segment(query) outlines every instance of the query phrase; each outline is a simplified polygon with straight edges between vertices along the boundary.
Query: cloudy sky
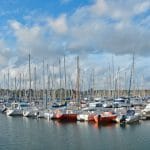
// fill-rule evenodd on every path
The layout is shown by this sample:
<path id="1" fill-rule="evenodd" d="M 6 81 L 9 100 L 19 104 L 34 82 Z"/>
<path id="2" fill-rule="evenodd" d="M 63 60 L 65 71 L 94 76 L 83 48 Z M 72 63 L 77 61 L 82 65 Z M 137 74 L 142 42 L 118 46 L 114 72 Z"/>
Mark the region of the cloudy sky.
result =
<path id="1" fill-rule="evenodd" d="M 6 81 L 8 69 L 10 72 L 10 77 L 13 81 L 15 77 L 19 78 L 19 73 L 27 72 L 28 54 L 31 54 L 32 71 L 35 66 L 37 67 L 37 72 L 42 72 L 42 61 L 44 57 L 46 63 L 49 64 L 49 69 L 51 72 L 53 64 L 57 75 L 58 69 L 58 58 L 63 59 L 64 54 L 66 57 L 67 72 L 72 80 L 75 78 L 76 74 L 75 66 L 76 66 L 75 56 L 80 56 L 81 76 L 87 81 L 91 80 L 91 72 L 94 72 L 95 80 L 95 87 L 106 87 L 109 76 L 112 72 L 113 68 L 112 61 L 114 64 L 115 75 L 119 71 L 121 82 L 124 78 L 126 73 L 129 79 L 130 73 L 133 53 L 135 53 L 135 67 L 134 75 L 136 86 L 150 88 L 150 66 L 149 68 L 150 60 L 150 11 L 150 0 L 78 0 L 0 0 L 0 54 L 1 86 L 7 86 L 4 82 L 4 77 Z M 24 73 L 26 77 L 27 79 L 27 73 Z M 120 83 L 124 86 L 125 86 L 125 83 Z M 32 80 L 33 78 L 33 70 L 32 72 Z M 127 79 L 127 86 L 129 81 L 128 79 Z M 86 82 L 87 86 L 90 82 Z"/>

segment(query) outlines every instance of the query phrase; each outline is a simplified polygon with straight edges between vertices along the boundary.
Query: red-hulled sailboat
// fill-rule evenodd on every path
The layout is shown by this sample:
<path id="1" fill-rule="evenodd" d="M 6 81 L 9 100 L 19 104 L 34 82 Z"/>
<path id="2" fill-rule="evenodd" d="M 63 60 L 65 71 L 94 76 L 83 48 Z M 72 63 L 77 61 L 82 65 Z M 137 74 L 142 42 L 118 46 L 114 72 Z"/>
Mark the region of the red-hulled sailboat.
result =
<path id="1" fill-rule="evenodd" d="M 94 121 L 97 123 L 103 124 L 107 123 L 111 123 L 116 122 L 117 115 L 112 113 L 113 112 L 104 112 L 98 115 L 95 115 L 94 117 Z"/>
<path id="2" fill-rule="evenodd" d="M 52 119 L 56 119 L 56 120 L 69 122 L 72 121 L 77 121 L 77 112 L 72 110 L 66 110 L 62 111 L 58 111 L 53 113 L 53 115 Z"/>

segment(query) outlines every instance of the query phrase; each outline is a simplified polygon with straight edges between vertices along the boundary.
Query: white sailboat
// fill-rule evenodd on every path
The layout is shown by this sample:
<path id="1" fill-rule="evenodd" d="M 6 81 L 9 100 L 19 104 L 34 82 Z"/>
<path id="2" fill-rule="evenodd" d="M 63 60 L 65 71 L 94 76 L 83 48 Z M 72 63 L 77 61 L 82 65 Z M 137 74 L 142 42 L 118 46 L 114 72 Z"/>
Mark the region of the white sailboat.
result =
<path id="1" fill-rule="evenodd" d="M 7 109 L 6 114 L 9 116 L 22 116 L 23 114 L 23 110 L 29 107 L 29 104 L 28 103 L 24 103 L 14 102 L 11 104 L 11 107 Z"/>
<path id="2" fill-rule="evenodd" d="M 34 106 L 30 106 L 32 107 L 27 107 L 27 108 L 23 110 L 23 116 L 26 117 L 36 117 L 38 112 L 38 108 Z"/>
<path id="3" fill-rule="evenodd" d="M 142 119 L 146 119 L 150 118 L 150 103 L 148 103 L 145 108 L 141 111 L 142 115 Z"/>
<path id="4" fill-rule="evenodd" d="M 123 123 L 131 124 L 139 121 L 140 119 L 140 113 L 138 113 L 133 110 L 128 110 L 126 113 L 126 114 L 119 115 L 116 119 L 117 122 L 122 124 Z"/>

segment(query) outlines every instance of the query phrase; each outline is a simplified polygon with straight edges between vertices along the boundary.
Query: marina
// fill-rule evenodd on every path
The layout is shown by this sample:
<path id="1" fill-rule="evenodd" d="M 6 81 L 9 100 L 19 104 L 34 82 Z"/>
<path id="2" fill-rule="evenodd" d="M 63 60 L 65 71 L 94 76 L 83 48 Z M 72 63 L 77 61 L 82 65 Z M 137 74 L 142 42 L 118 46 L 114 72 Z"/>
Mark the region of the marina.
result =
<path id="1" fill-rule="evenodd" d="M 10 77 L 9 76 L 9 71 L 7 80 L 5 79 L 6 86 L 4 85 L 0 92 L 1 99 L 0 100 L 0 109 L 1 113 L 0 116 L 1 120 L 0 123 L 6 132 L 4 136 L 10 136 L 10 141 L 6 144 L 3 140 L 4 145 L 0 145 L 0 149 L 16 150 L 19 149 L 41 149 L 66 149 L 66 147 L 73 150 L 77 149 L 88 150 L 92 149 L 93 146 L 96 142 L 96 147 L 93 149 L 99 149 L 100 146 L 102 150 L 120 149 L 128 150 L 141 148 L 136 143 L 138 139 L 136 136 L 142 136 L 137 134 L 141 131 L 144 133 L 150 123 L 149 119 L 150 109 L 150 101 L 149 90 L 146 90 L 141 87 L 137 90 L 134 86 L 134 70 L 134 54 L 132 61 L 128 77 L 128 79 L 119 82 L 120 78 L 119 76 L 113 78 L 113 72 L 110 76 L 111 81 L 106 84 L 107 88 L 101 89 L 95 88 L 95 82 L 94 73 L 86 75 L 92 77 L 91 81 L 81 82 L 85 79 L 81 75 L 81 69 L 79 56 L 76 57 L 75 62 L 76 66 L 75 71 L 75 78 L 70 81 L 66 72 L 66 62 L 65 57 L 61 60 L 64 60 L 64 66 L 62 67 L 59 59 L 58 71 L 57 74 L 59 75 L 56 80 L 54 69 L 52 70 L 47 66 L 47 74 L 45 71 L 45 63 L 43 59 L 42 65 L 43 64 L 41 77 L 38 78 L 39 82 L 42 77 L 42 83 L 37 87 L 36 67 L 34 71 L 34 81 L 31 77 L 31 57 L 29 53 L 28 68 L 26 83 L 21 77 L 21 72 L 19 76 L 19 86 L 17 86 L 17 78 L 15 77 L 14 87 L 9 86 Z M 125 83 L 128 80 L 128 87 L 121 86 L 121 83 Z M 69 82 L 74 82 L 73 86 L 69 87 Z M 132 135 L 134 139 L 132 139 L 133 145 L 130 144 Z M 90 82 L 90 88 L 85 86 Z M 5 127 L 8 127 L 8 133 Z M 8 137 L 2 139 L 6 140 Z M 114 82 L 113 86 L 110 85 Z M 3 125 L 7 123 L 7 126 Z M 138 132 L 134 130 L 139 130 Z"/>
<path id="2" fill-rule="evenodd" d="M 150 66 L 150 27 L 149 23 L 150 19 L 150 0 L 83 0 L 18 0 L 0 0 L 0 150 L 148 150 L 150 146 Z"/>

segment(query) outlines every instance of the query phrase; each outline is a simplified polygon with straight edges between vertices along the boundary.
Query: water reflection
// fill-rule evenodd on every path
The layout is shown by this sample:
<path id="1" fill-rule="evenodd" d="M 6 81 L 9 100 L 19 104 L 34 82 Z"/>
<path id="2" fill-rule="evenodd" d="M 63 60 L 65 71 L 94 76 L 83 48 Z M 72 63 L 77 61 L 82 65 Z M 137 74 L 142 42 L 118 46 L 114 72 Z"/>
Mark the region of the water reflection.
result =
<path id="1" fill-rule="evenodd" d="M 113 128 L 117 126 L 117 124 L 113 123 L 108 123 L 110 124 L 107 123 L 103 124 L 99 124 L 94 122 L 90 122 L 89 125 L 90 125 L 94 128 L 96 129 L 105 128 L 109 128 L 109 129 Z"/>

